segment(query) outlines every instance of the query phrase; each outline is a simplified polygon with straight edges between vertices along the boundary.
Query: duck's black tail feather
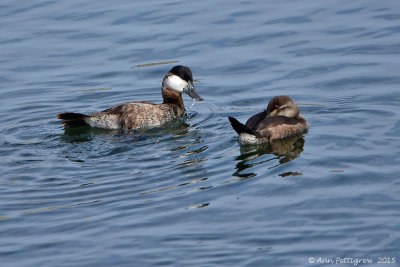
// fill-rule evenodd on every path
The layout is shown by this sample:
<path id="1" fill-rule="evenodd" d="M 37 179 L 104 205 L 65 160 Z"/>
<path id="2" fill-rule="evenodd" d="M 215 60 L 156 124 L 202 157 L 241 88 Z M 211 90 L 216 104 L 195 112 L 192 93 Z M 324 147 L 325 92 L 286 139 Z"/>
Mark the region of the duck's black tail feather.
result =
<path id="1" fill-rule="evenodd" d="M 238 134 L 245 133 L 251 134 L 253 135 L 257 135 L 245 125 L 241 123 L 236 119 L 232 117 L 228 117 L 229 120 L 233 128 Z"/>
<path id="2" fill-rule="evenodd" d="M 63 120 L 63 122 L 62 122 L 65 126 L 74 127 L 78 127 L 88 125 L 84 120 L 86 117 L 90 117 L 89 116 L 84 114 L 78 113 L 67 112 L 65 113 L 61 113 L 57 115 L 57 118 Z"/>

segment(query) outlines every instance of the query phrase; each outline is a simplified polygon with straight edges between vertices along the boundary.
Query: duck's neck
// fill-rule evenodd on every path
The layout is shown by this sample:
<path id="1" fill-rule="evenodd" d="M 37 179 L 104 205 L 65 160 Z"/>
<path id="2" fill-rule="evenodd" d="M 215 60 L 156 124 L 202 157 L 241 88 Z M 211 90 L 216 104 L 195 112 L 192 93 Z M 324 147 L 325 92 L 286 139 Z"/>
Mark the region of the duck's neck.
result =
<path id="1" fill-rule="evenodd" d="M 183 110 L 184 110 L 184 105 L 183 101 L 182 96 L 181 94 L 174 91 L 168 88 L 163 87 L 162 90 L 163 104 L 172 104 L 176 105 Z"/>

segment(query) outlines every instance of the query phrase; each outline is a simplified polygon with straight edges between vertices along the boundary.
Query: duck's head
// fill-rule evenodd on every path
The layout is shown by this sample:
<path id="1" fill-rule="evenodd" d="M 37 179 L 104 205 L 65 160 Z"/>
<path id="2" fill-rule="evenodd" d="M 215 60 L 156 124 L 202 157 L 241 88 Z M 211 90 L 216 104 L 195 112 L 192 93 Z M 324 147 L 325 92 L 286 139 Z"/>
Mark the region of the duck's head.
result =
<path id="1" fill-rule="evenodd" d="M 297 117 L 300 113 L 300 111 L 297 106 L 290 97 L 286 96 L 274 96 L 270 101 L 267 108 L 267 116 L 270 117 L 278 116 L 293 117 L 293 118 Z"/>
<path id="2" fill-rule="evenodd" d="M 194 87 L 193 83 L 192 72 L 187 66 L 177 65 L 170 70 L 166 75 L 163 80 L 162 86 L 163 90 L 172 90 L 180 94 L 184 92 L 194 99 L 198 101 L 202 101 L 204 99 L 199 96 Z"/>

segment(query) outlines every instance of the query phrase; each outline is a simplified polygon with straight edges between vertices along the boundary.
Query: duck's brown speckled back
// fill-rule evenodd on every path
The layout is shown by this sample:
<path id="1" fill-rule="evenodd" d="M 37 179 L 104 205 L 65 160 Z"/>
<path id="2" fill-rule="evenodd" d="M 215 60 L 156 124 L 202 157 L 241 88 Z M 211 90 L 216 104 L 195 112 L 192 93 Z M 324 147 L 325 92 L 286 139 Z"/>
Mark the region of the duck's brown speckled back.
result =
<path id="1" fill-rule="evenodd" d="M 130 102 L 114 106 L 102 112 L 92 113 L 86 120 L 89 125 L 93 127 L 116 129 L 134 129 L 150 127 L 161 125 L 181 116 L 184 113 L 184 109 L 180 108 L 178 105 L 169 103 L 165 104 L 155 104 L 147 102 Z"/>

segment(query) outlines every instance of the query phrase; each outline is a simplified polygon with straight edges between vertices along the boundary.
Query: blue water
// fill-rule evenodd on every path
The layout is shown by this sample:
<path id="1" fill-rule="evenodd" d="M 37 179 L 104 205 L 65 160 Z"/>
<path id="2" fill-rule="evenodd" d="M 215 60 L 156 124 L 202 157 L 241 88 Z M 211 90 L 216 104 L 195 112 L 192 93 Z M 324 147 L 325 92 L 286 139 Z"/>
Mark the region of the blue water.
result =
<path id="1" fill-rule="evenodd" d="M 400 260 L 400 166 L 400 1 L 118 1 L 4 1 L 0 2 L 0 170 L 0 266 L 327 266 L 321 260 L 351 257 L 358 259 L 371 258 L 376 266 L 381 257 L 395 258 L 395 263 L 385 266 L 396 266 Z M 169 127 L 140 132 L 125 133 L 95 129 L 80 131 L 66 131 L 56 118 L 56 114 L 67 111 L 95 112 L 126 101 L 143 100 L 160 103 L 160 84 L 165 73 L 176 64 L 188 65 L 192 70 L 197 91 L 206 100 L 192 105 L 192 100 L 184 95 L 186 106 L 190 108 L 186 119 Z M 309 132 L 294 141 L 289 140 L 277 150 L 240 147 L 227 119 L 231 115 L 243 121 L 264 109 L 272 96 L 284 94 L 292 97 L 310 124 Z"/>

